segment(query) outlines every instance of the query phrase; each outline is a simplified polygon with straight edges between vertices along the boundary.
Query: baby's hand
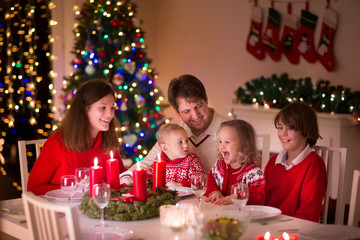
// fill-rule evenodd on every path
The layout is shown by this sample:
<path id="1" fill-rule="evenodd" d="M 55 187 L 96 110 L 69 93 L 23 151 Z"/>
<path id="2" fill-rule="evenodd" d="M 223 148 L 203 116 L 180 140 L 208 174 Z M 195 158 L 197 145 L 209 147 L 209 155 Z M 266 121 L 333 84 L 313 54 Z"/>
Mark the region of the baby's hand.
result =
<path id="1" fill-rule="evenodd" d="M 166 183 L 166 186 L 170 187 L 173 186 L 182 186 L 181 183 L 174 181 L 170 181 Z"/>
<path id="2" fill-rule="evenodd" d="M 128 176 L 123 176 L 125 177 L 120 178 L 120 185 L 126 184 L 127 185 L 131 185 L 133 181 L 132 182 L 132 178 Z"/>

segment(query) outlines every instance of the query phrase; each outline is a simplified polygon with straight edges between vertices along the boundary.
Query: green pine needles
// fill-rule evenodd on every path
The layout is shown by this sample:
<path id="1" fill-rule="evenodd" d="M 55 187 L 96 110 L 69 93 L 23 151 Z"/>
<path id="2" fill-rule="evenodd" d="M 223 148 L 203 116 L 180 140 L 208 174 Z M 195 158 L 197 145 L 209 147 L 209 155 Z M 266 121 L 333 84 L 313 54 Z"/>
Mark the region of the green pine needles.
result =
<path id="1" fill-rule="evenodd" d="M 331 85 L 329 81 L 325 80 L 319 80 L 316 84 L 315 89 L 310 77 L 296 79 L 290 78 L 286 72 L 278 76 L 275 74 L 268 78 L 262 76 L 245 83 L 245 87 L 239 87 L 235 93 L 238 102 L 248 104 L 255 104 L 272 108 L 282 108 L 292 102 L 297 101 L 305 102 L 314 108 L 317 112 L 340 113 L 360 113 L 360 91 L 353 91 L 340 85 L 336 86 Z"/>

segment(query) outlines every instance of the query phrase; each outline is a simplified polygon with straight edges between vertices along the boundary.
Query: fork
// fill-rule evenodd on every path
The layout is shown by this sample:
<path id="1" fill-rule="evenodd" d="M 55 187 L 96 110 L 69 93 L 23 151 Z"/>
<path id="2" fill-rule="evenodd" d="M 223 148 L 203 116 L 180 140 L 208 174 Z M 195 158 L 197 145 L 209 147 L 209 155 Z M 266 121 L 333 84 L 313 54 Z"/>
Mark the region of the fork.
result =
<path id="1" fill-rule="evenodd" d="M 266 225 L 274 223 L 283 222 L 291 221 L 294 219 L 281 219 L 281 220 L 269 222 L 260 222 L 261 225 Z"/>

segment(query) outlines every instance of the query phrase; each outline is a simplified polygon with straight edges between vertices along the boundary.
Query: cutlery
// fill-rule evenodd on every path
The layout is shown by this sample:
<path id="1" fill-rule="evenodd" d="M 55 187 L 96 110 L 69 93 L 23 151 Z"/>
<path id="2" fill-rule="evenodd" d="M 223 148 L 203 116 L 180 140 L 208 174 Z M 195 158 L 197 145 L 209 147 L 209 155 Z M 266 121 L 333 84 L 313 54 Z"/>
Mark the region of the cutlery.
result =
<path id="1" fill-rule="evenodd" d="M 283 222 L 291 221 L 294 219 L 281 219 L 281 220 L 269 222 L 260 222 L 261 225 L 268 225 L 269 224 Z"/>

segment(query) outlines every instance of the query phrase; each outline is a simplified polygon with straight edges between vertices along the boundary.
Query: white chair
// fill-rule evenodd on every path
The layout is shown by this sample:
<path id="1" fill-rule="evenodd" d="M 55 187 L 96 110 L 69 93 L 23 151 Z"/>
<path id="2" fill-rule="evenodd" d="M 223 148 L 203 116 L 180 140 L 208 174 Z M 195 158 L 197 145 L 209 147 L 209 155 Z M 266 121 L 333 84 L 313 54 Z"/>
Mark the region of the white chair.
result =
<path id="1" fill-rule="evenodd" d="M 29 145 L 34 145 L 35 147 L 35 154 L 36 160 L 40 154 L 40 150 L 46 140 L 47 139 L 39 139 L 37 140 L 22 140 L 18 141 L 18 151 L 19 157 L 20 169 L 21 179 L 22 193 L 27 192 L 27 185 L 29 173 L 28 168 L 27 147 Z"/>
<path id="2" fill-rule="evenodd" d="M 22 194 L 22 198 L 28 227 L 30 235 L 29 238 L 35 240 L 54 240 L 67 239 L 72 240 L 81 239 L 81 233 L 76 213 L 77 207 L 76 205 L 63 205 L 51 202 L 39 196 L 35 196 L 32 192 L 27 192 Z"/>
<path id="3" fill-rule="evenodd" d="M 338 183 L 336 197 L 335 224 L 339 224 L 343 225 L 344 223 L 345 200 L 344 199 L 344 184 L 345 172 L 346 160 L 347 148 L 328 147 L 322 146 L 313 146 L 314 151 L 320 156 L 322 157 L 325 162 L 327 171 L 328 183 L 324 199 L 322 217 L 322 223 L 326 224 L 328 216 L 329 196 L 329 191 L 333 186 L 332 182 Z"/>
<path id="4" fill-rule="evenodd" d="M 360 215 L 360 170 L 354 170 L 352 186 L 350 202 L 348 225 L 351 226 L 359 227 Z"/>
<path id="5" fill-rule="evenodd" d="M 257 142 L 258 147 L 259 151 L 261 148 L 261 168 L 263 172 L 270 157 L 270 134 L 257 134 L 256 140 Z"/>

